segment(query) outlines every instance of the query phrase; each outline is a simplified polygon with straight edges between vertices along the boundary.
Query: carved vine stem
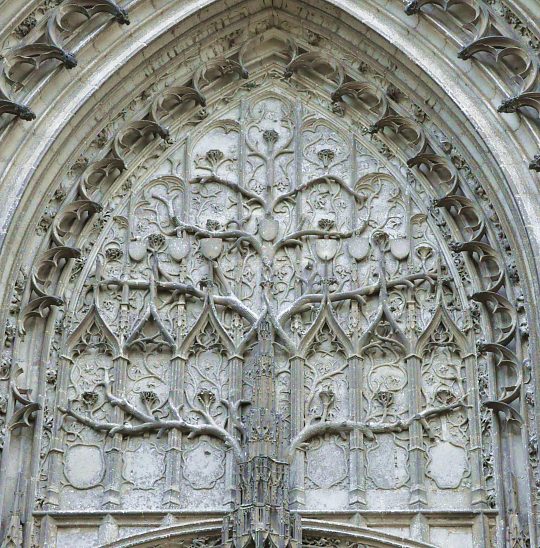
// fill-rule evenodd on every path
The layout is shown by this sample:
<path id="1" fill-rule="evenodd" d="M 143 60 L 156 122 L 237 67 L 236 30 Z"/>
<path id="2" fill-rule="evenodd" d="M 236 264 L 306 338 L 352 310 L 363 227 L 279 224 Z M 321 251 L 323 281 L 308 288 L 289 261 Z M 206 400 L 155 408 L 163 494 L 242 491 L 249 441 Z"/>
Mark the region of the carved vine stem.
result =
<path id="1" fill-rule="evenodd" d="M 304 309 L 312 304 L 318 304 L 322 302 L 324 298 L 324 293 L 315 293 L 301 296 L 279 315 L 278 319 L 281 325 L 284 325 L 292 316 L 303 311 Z M 331 293 L 327 296 L 331 302 L 337 302 L 352 299 L 356 299 L 359 297 L 373 295 L 379 292 L 381 288 L 381 284 L 377 283 L 348 291 L 336 293 Z M 390 288 L 404 285 L 408 285 L 412 286 L 415 281 L 420 280 L 424 280 L 434 284 L 437 277 L 436 273 L 417 273 L 393 279 L 386 282 L 386 287 Z"/>
<path id="2" fill-rule="evenodd" d="M 374 434 L 391 433 L 395 433 L 404 431 L 415 421 L 420 421 L 429 434 L 430 430 L 427 419 L 431 417 L 441 415 L 462 407 L 467 407 L 464 400 L 467 398 L 467 394 L 454 403 L 437 407 L 428 408 L 404 420 L 399 420 L 393 423 L 359 422 L 346 420 L 340 421 L 323 421 L 316 423 L 307 424 L 291 442 L 289 449 L 289 459 L 293 458 L 296 451 L 313 438 L 330 434 L 338 434 L 347 433 L 355 430 L 359 430 L 370 440 L 374 440 Z"/>
<path id="3" fill-rule="evenodd" d="M 219 425 L 211 415 L 208 409 L 194 409 L 193 411 L 200 415 L 206 424 L 196 424 L 190 423 L 183 419 L 178 409 L 169 404 L 174 419 L 158 419 L 151 414 L 140 410 L 124 398 L 116 397 L 111 391 L 108 379 L 102 384 L 106 389 L 106 396 L 110 404 L 118 407 L 142 423 L 134 425 L 127 423 L 121 424 L 103 421 L 98 421 L 73 409 L 70 402 L 66 408 L 58 408 L 61 412 L 73 418 L 79 422 L 97 431 L 102 431 L 111 436 L 118 434 L 129 436 L 142 434 L 146 432 L 157 431 L 159 435 L 168 430 L 175 429 L 188 434 L 189 439 L 203 435 L 207 435 L 221 440 L 224 444 L 232 449 L 236 459 L 241 460 L 245 457 L 237 439 L 223 427 Z M 233 416 L 240 408 L 243 402 L 232 402 L 222 401 L 221 403 L 232 413 L 229 417 L 237 430 L 242 430 L 242 426 L 238 417 Z"/>

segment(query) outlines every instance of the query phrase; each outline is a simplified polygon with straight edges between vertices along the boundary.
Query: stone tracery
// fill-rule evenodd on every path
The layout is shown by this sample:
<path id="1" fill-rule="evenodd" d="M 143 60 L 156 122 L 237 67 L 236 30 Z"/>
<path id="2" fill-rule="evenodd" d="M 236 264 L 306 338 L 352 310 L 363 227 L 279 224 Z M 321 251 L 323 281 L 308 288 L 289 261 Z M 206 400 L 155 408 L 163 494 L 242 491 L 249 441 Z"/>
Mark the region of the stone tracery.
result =
<path id="1" fill-rule="evenodd" d="M 65 305 L 64 324 L 69 337 L 59 337 L 57 390 L 49 409 L 58 408 L 52 433 L 53 453 L 44 468 L 45 508 L 61 507 L 82 488 L 91 495 L 83 503 L 111 508 L 122 503 L 121 449 L 128 436 L 158 430 L 154 449 L 141 450 L 155 470 L 161 458 L 165 482 L 167 508 L 182 507 L 183 478 L 190 477 L 188 452 L 200 449 L 189 440 L 202 435 L 226 442 L 224 446 L 206 441 L 215 473 L 199 490 L 223 481 L 221 501 L 232 500 L 234 460 L 242 462 L 250 456 L 245 385 L 257 386 L 266 374 L 280 389 L 257 407 L 254 387 L 249 395 L 253 408 L 269 408 L 283 416 L 283 434 L 290 437 L 291 508 L 317 507 L 317 489 L 326 488 L 338 507 L 369 508 L 373 492 L 404 489 L 411 506 L 430 506 L 433 491 L 448 489 L 472 493 L 471 504 L 485 509 L 496 497 L 481 452 L 481 424 L 472 334 L 482 326 L 488 340 L 479 342 L 479 351 L 490 356 L 486 405 L 516 421 L 525 420 L 512 404 L 521 397 L 523 377 L 519 348 L 514 347 L 519 315 L 503 291 L 509 279 L 484 214 L 462 185 L 458 169 L 408 114 L 373 82 L 360 82 L 334 62 L 326 81 L 315 71 L 311 77 L 330 98 L 300 99 L 264 67 L 247 70 L 241 58 L 212 62 L 178 92 L 169 113 L 171 88 L 153 98 L 151 108 L 142 120 L 129 121 L 111 141 L 110 152 L 88 165 L 79 180 L 78 196 L 59 210 L 50 229 L 51 249 L 43 252 L 33 266 L 20 317 L 21 336 L 53 307 Z M 162 122 L 172 113 L 185 121 L 193 112 L 193 103 L 211 105 L 214 97 L 201 91 L 211 70 L 237 88 L 227 101 L 194 123 L 189 138 L 168 142 L 174 130 Z M 167 171 L 117 184 L 127 167 L 159 140 Z M 280 69 L 300 90 L 321 61 L 315 53 L 297 49 Z M 310 463 L 332 456 L 358 471 L 354 477 L 323 481 L 310 475 Z M 92 468 L 82 482 L 68 457 L 58 458 L 65 448 L 92 453 L 105 446 L 102 471 Z M 70 267 L 85 253 L 81 274 L 69 280 L 58 272 L 67 260 Z M 456 476 L 447 477 L 436 453 L 455 455 Z M 394 480 L 380 473 L 380 463 L 390 452 L 396 462 Z M 85 224 L 95 214 L 94 237 L 77 238 L 74 226 Z M 361 132 L 346 131 L 344 122 L 355 113 L 365 122 Z M 502 367 L 513 372 L 516 381 L 505 386 L 506 377 L 495 373 Z M 261 349 L 264 328 L 269 334 L 271 351 Z M 78 360 L 93 351 L 106 359 Z M 21 410 L 35 412 L 35 403 L 28 399 Z M 93 249 L 77 249 L 87 238 Z M 323 100 L 335 113 L 321 111 Z M 144 356 L 159 356 L 152 364 Z"/>

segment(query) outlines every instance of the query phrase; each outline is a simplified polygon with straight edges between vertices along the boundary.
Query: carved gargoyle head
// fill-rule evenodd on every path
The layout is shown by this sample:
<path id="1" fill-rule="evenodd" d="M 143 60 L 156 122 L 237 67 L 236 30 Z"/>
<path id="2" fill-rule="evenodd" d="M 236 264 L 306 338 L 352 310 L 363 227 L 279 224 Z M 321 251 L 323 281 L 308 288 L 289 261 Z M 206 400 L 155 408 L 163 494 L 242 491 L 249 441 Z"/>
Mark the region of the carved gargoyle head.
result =
<path id="1" fill-rule="evenodd" d="M 115 13 L 115 21 L 121 25 L 130 25 L 130 22 L 128 14 L 126 10 L 121 8 L 118 8 Z"/>
<path id="2" fill-rule="evenodd" d="M 462 60 L 468 60 L 472 53 L 470 45 L 462 48 L 458 53 L 458 58 Z"/>
<path id="3" fill-rule="evenodd" d="M 455 252 L 461 252 L 463 248 L 463 244 L 461 242 L 457 242 L 453 241 L 455 242 L 450 242 L 449 245 L 450 249 Z"/>
<path id="4" fill-rule="evenodd" d="M 37 118 L 34 112 L 28 107 L 24 105 L 17 105 L 15 115 L 19 118 L 26 121 L 31 121 Z"/>
<path id="5" fill-rule="evenodd" d="M 502 101 L 497 110 L 500 113 L 513 113 L 517 111 L 518 109 L 518 98 L 516 97 L 511 97 Z"/>
<path id="6" fill-rule="evenodd" d="M 540 172 L 540 153 L 539 155 L 535 155 L 533 159 L 529 164 L 529 169 L 538 172 Z"/>
<path id="7" fill-rule="evenodd" d="M 404 8 L 405 14 L 409 16 L 413 15 L 419 12 L 420 8 L 418 0 L 409 0 L 411 1 L 407 2 Z"/>
<path id="8" fill-rule="evenodd" d="M 76 56 L 72 53 L 63 51 L 60 59 L 62 63 L 66 69 L 71 69 L 76 67 L 77 65 L 77 61 Z"/>

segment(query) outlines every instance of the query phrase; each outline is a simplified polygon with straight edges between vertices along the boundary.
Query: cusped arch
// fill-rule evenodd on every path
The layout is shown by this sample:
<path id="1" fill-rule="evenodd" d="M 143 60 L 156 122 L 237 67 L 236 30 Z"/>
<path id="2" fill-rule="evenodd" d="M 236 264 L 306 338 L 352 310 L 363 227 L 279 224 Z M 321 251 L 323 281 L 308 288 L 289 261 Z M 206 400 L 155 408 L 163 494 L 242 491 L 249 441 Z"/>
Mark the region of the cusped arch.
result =
<path id="1" fill-rule="evenodd" d="M 111 347 L 113 358 L 119 357 L 122 353 L 122 347 L 119 340 L 110 328 L 108 324 L 103 317 L 98 305 L 93 303 L 83 319 L 69 335 L 64 343 L 65 353 L 67 357 L 71 356 L 74 348 L 82 339 L 85 333 L 95 324 L 101 332 Z"/>
<path id="2" fill-rule="evenodd" d="M 327 325 L 330 331 L 337 339 L 348 357 L 355 351 L 350 340 L 337 320 L 331 302 L 329 295 L 325 294 L 316 317 L 314 321 L 305 334 L 300 342 L 299 347 L 300 355 L 305 357 L 309 350 L 313 342 L 324 327 Z"/>
<path id="3" fill-rule="evenodd" d="M 185 337 L 178 350 L 178 355 L 185 359 L 189 356 L 193 343 L 198 335 L 202 332 L 207 325 L 210 325 L 215 332 L 219 341 L 225 348 L 229 356 L 234 355 L 236 350 L 234 342 L 227 333 L 217 315 L 214 302 L 211 294 L 207 293 L 205 297 L 203 308 L 198 318 Z"/>

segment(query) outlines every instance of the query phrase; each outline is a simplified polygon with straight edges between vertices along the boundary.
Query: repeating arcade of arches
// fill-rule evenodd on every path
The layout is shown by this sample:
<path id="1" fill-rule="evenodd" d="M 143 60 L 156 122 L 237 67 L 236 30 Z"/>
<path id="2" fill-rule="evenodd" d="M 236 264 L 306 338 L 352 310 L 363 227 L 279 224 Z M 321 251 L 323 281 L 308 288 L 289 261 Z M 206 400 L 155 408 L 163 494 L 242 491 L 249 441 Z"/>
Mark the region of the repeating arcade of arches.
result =
<path id="1" fill-rule="evenodd" d="M 284 69 L 284 76 L 291 77 L 300 71 L 311 71 L 324 81 L 333 104 L 355 109 L 359 116 L 368 122 L 370 132 L 377 134 L 421 177 L 432 186 L 435 197 L 434 206 L 443 210 L 445 219 L 461 234 L 461 239 L 452 245 L 452 251 L 464 254 L 467 266 L 471 269 L 476 290 L 470 297 L 482 310 L 486 340 L 479 342 L 477 350 L 490 355 L 493 371 L 512 369 L 516 378 L 511 387 L 500 386 L 496 394 L 482 405 L 494 410 L 495 416 L 516 421 L 525 428 L 526 419 L 517 409 L 524 392 L 520 332 L 518 328 L 518 312 L 512 303 L 516 296 L 493 230 L 486 222 L 484 212 L 474 198 L 451 159 L 425 130 L 391 99 L 383 88 L 363 79 L 352 69 L 319 52 L 310 51 L 308 45 L 304 44 L 294 49 Z M 44 320 L 55 308 L 63 306 L 63 298 L 54 291 L 64 266 L 81 256 L 76 244 L 84 225 L 101 209 L 107 191 L 130 166 L 134 165 L 161 140 L 169 139 L 170 126 L 193 106 L 203 107 L 219 93 L 219 80 L 225 74 L 235 73 L 239 78 L 249 78 L 249 72 L 244 60 L 249 43 L 243 49 L 204 64 L 189 81 L 167 88 L 153 97 L 144 116 L 121 127 L 110 141 L 101 158 L 88 165 L 77 181 L 77 187 L 55 217 L 40 254 L 34 262 L 20 315 L 19 332 L 22 337 L 30 327 L 38 329 L 39 323 L 30 323 L 31 319 Z M 114 342 L 115 338 L 95 307 L 84 322 L 98 321 Z M 32 402 L 21 400 L 20 416 L 29 410 Z"/>

